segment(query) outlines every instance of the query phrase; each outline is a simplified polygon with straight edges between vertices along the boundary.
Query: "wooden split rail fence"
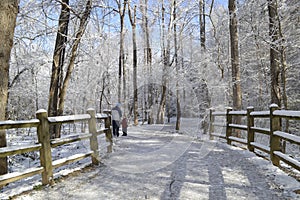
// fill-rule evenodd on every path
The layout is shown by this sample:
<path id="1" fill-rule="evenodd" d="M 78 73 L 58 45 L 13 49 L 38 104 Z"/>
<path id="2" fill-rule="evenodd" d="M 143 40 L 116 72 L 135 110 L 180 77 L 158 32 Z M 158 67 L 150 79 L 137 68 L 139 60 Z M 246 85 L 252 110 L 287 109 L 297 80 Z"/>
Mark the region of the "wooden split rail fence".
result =
<path id="1" fill-rule="evenodd" d="M 40 110 L 36 112 L 36 119 L 19 121 L 0 121 L 0 130 L 5 130 L 19 128 L 24 128 L 37 127 L 38 142 L 36 144 L 28 145 L 9 146 L 0 148 L 0 157 L 5 157 L 35 151 L 39 151 L 40 157 L 40 167 L 29 168 L 21 172 L 16 172 L 0 175 L 0 188 L 5 185 L 12 182 L 38 174 L 42 174 L 42 184 L 44 185 L 53 183 L 53 169 L 91 156 L 92 164 L 98 164 L 100 160 L 97 136 L 105 132 L 106 140 L 110 145 L 107 146 L 107 151 L 111 153 L 112 145 L 111 119 L 109 110 L 102 114 L 98 113 L 96 114 L 94 109 L 88 109 L 87 114 L 65 116 L 49 117 L 46 110 Z M 58 146 L 87 139 L 90 139 L 90 151 L 83 153 L 73 155 L 69 157 L 52 161 L 51 149 Z M 78 122 L 84 122 L 88 120 L 88 127 L 89 133 L 72 134 L 67 137 L 54 139 L 50 139 L 49 125 L 58 124 L 68 124 Z M 97 130 L 97 120 L 104 120 L 105 125 L 103 129 Z"/>
<path id="2" fill-rule="evenodd" d="M 297 160 L 284 153 L 282 146 L 282 141 L 287 141 L 293 144 L 300 145 L 300 137 L 294 134 L 292 134 L 282 131 L 282 119 L 293 120 L 300 120 L 300 111 L 280 110 L 276 104 L 272 104 L 269 110 L 265 111 L 254 111 L 254 107 L 248 107 L 246 111 L 233 111 L 232 108 L 227 108 L 226 112 L 217 112 L 213 109 L 210 109 L 210 126 L 209 131 L 210 135 L 210 139 L 214 139 L 214 137 L 218 137 L 226 140 L 229 145 L 233 142 L 241 143 L 247 145 L 248 150 L 254 152 L 256 148 L 270 155 L 270 159 L 275 166 L 279 166 L 281 160 L 296 169 L 300 171 L 300 162 Z M 265 145 L 255 141 L 256 134 L 263 134 L 269 136 L 269 145 Z M 262 118 L 266 118 L 269 122 L 270 125 L 269 128 L 262 128 L 255 124 L 255 119 L 259 119 Z M 240 131 L 245 131 L 247 136 L 244 138 L 233 136 L 233 129 Z M 233 120 L 234 117 L 246 118 L 247 124 L 234 124 Z M 222 126 L 226 129 L 225 133 L 215 133 L 215 126 Z M 217 117 L 221 117 L 226 118 L 226 124 L 217 123 L 216 120 Z M 298 133 L 300 133 L 298 129 Z"/>

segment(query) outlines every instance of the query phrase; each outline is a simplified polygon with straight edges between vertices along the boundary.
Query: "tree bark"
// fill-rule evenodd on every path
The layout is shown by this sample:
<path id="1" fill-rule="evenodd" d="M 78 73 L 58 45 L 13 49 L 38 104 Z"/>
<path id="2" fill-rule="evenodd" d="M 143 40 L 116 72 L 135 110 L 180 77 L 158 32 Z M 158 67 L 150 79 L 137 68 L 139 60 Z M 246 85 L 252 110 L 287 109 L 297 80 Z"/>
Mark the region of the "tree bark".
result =
<path id="1" fill-rule="evenodd" d="M 271 40 L 270 43 L 270 61 L 271 81 L 271 103 L 274 103 L 281 107 L 281 96 L 279 84 L 280 66 L 278 65 L 280 65 L 279 61 L 281 60 L 280 57 L 280 50 L 277 44 L 279 37 L 278 15 L 277 10 L 277 1 L 275 0 L 268 0 L 269 25 L 269 35 Z"/>
<path id="2" fill-rule="evenodd" d="M 167 35 L 165 33 L 165 8 L 163 3 L 162 5 L 162 39 L 163 65 L 162 84 L 162 89 L 160 102 L 158 110 L 156 123 L 159 124 L 163 124 L 164 122 L 165 108 L 166 102 L 167 88 L 167 84 L 168 76 L 170 65 L 170 39 L 173 23 L 173 15 L 171 15 L 169 23 Z M 173 4 L 171 10 L 173 11 Z M 165 43 L 165 39 L 166 41 L 166 46 Z"/>
<path id="3" fill-rule="evenodd" d="M 238 44 L 238 22 L 236 14 L 236 0 L 229 0 L 229 9 L 230 21 L 229 25 L 230 33 L 231 55 L 232 74 L 233 94 L 233 109 L 236 110 L 240 110 L 242 105 L 242 94 L 241 90 L 240 73 L 239 51 Z"/>
<path id="4" fill-rule="evenodd" d="M 162 20 L 161 21 L 161 31 L 162 37 L 161 35 L 162 46 L 162 50 L 163 66 L 162 83 L 162 87 L 161 98 L 157 114 L 156 123 L 159 124 L 163 124 L 165 107 L 166 97 L 166 89 L 167 79 L 166 81 L 167 71 L 166 73 L 168 66 L 167 55 L 165 44 L 165 11 L 164 2 L 162 2 L 161 11 Z"/>
<path id="5" fill-rule="evenodd" d="M 238 21 L 236 13 L 236 0 L 229 0 L 229 6 L 228 4 L 230 19 L 229 27 L 230 31 L 231 56 L 232 76 L 233 97 L 233 109 L 236 110 L 241 110 L 242 106 L 242 95 L 240 77 L 240 65 L 239 58 L 238 37 Z M 241 117 L 237 117 L 234 119 L 234 123 L 239 124 L 240 124 L 241 120 Z M 235 135 L 235 136 L 239 136 L 241 132 L 237 131 Z"/>
<path id="6" fill-rule="evenodd" d="M 128 9 L 129 17 L 132 28 L 132 33 L 133 51 L 133 94 L 134 100 L 133 104 L 134 120 L 134 125 L 138 125 L 138 98 L 137 79 L 137 51 L 136 32 L 136 6 L 134 7 L 133 16 L 132 14 L 129 2 L 128 4 Z"/>
<path id="7" fill-rule="evenodd" d="M 13 42 L 14 32 L 16 24 L 16 20 L 18 12 L 18 6 L 19 0 L 1 0 L 0 3 L 0 62 L 0 78 L 1 76 L 0 83 L 0 121 L 5 120 L 6 118 L 6 110 L 8 98 L 9 71 L 9 64 L 12 46 L 13 46 Z M 0 158 L 0 175 L 8 173 L 7 161 L 7 157 L 3 157 L 5 158 Z M 6 131 L 1 129 L 0 134 L 0 147 L 4 147 L 7 145 L 6 136 Z"/>
<path id="8" fill-rule="evenodd" d="M 86 4 L 85 9 L 81 18 L 80 21 L 79 27 L 76 33 L 74 44 L 73 44 L 71 52 L 71 56 L 66 73 L 62 87 L 59 97 L 59 104 L 58 115 L 62 115 L 63 114 L 64 106 L 67 90 L 71 76 L 72 73 L 74 68 L 75 62 L 76 56 L 77 58 L 77 53 L 78 47 L 80 43 L 82 37 L 85 31 L 92 8 L 92 0 L 88 0 Z"/>
<path id="9" fill-rule="evenodd" d="M 176 108 L 177 112 L 176 121 L 176 125 L 175 129 L 178 130 L 180 129 L 181 112 L 180 103 L 180 98 L 179 81 L 179 67 L 180 67 L 178 59 L 178 51 L 177 36 L 177 32 L 176 15 L 176 8 L 177 4 L 176 0 L 173 0 L 173 18 L 174 22 L 175 22 L 173 26 L 174 38 L 174 50 L 175 56 L 174 54 L 176 72 L 176 77 L 177 75 L 176 82 Z"/>
<path id="10" fill-rule="evenodd" d="M 144 60 L 146 68 L 146 85 L 145 89 L 146 97 L 145 106 L 148 119 L 147 118 L 148 124 L 153 124 L 153 120 L 154 116 L 153 117 L 153 112 L 147 112 L 152 108 L 153 104 L 153 85 L 152 68 L 151 63 L 152 65 L 152 50 L 150 44 L 149 28 L 148 11 L 148 0 L 144 0 L 144 3 L 142 11 L 143 15 L 142 17 L 143 23 L 144 40 L 145 44 L 144 55 Z"/>
<path id="11" fill-rule="evenodd" d="M 275 104 L 284 109 L 288 109 L 288 104 L 286 88 L 286 72 L 287 68 L 286 53 L 286 48 L 284 44 L 285 40 L 282 33 L 281 22 L 279 18 L 277 0 L 268 0 L 269 22 L 269 34 L 271 38 L 270 60 L 271 70 L 271 76 L 272 88 L 271 93 L 272 97 L 272 103 L 279 102 Z M 281 89 L 279 88 L 281 84 Z"/>
<path id="12" fill-rule="evenodd" d="M 55 46 L 53 58 L 51 79 L 49 92 L 48 111 L 48 116 L 58 116 L 58 110 L 59 94 L 62 81 L 63 68 L 65 56 L 65 50 L 67 41 L 68 29 L 69 19 L 70 17 L 69 0 L 62 0 L 61 11 L 59 19 L 58 29 Z M 54 125 L 50 127 L 50 133 L 52 138 L 56 138 L 60 137 L 60 125 Z"/>
<path id="13" fill-rule="evenodd" d="M 206 39 L 205 34 L 205 1 L 203 0 L 199 0 L 199 15 L 200 31 L 200 37 L 201 47 L 205 50 L 206 47 L 205 44 Z"/>
<path id="14" fill-rule="evenodd" d="M 123 95 L 125 99 L 126 94 L 126 90 L 125 92 L 126 87 L 124 84 L 126 84 L 125 73 L 125 64 L 124 45 L 124 22 L 125 12 L 126 8 L 127 0 L 124 0 L 123 3 L 123 8 L 122 5 L 121 0 L 119 1 L 116 0 L 116 1 L 118 5 L 118 9 L 120 20 L 120 40 L 119 59 L 119 64 L 118 89 L 118 102 L 121 102 L 121 94 L 122 78 L 122 74 L 123 76 Z M 125 86 L 125 90 L 124 88 Z M 123 70 L 123 73 L 122 72 Z"/>

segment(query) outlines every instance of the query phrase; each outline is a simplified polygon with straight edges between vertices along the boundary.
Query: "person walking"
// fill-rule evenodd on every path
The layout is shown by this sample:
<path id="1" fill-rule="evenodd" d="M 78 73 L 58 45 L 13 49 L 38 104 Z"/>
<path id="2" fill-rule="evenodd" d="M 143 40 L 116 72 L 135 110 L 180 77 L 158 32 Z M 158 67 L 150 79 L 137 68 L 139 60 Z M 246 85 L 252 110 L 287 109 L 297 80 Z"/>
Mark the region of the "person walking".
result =
<path id="1" fill-rule="evenodd" d="M 119 104 L 118 102 L 114 108 L 112 108 L 112 118 L 113 132 L 113 136 L 115 137 L 119 137 L 119 132 L 120 122 L 122 115 L 121 106 L 120 102 Z"/>
<path id="2" fill-rule="evenodd" d="M 121 124 L 122 124 L 122 132 L 123 132 L 122 136 L 127 136 L 127 130 L 128 124 L 126 116 L 124 116 L 124 117 Z"/>

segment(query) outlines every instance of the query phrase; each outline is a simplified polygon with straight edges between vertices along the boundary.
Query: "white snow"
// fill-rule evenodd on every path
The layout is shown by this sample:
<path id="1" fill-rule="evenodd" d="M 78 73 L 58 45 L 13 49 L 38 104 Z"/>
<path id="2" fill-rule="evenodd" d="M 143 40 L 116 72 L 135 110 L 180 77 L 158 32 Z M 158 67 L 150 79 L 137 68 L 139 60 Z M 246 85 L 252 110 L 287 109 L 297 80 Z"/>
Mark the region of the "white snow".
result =
<path id="1" fill-rule="evenodd" d="M 286 110 L 276 110 L 273 112 L 273 116 L 274 115 L 282 117 L 286 117 L 300 119 L 300 111 Z M 270 111 L 254 111 L 249 114 L 252 116 L 268 116 L 270 115 Z M 275 106 L 271 106 L 273 105 L 273 103 L 270 107 L 273 107 Z M 231 110 L 230 114 L 232 112 Z"/>
<path id="2" fill-rule="evenodd" d="M 278 108 L 278 105 L 274 103 L 270 105 L 269 108 Z"/>
<path id="3" fill-rule="evenodd" d="M 235 128 L 243 130 L 247 130 L 247 126 L 245 125 L 233 124 L 229 124 L 229 127 Z"/>
<path id="4" fill-rule="evenodd" d="M 240 138 L 232 136 L 229 137 L 230 140 L 244 144 L 247 144 L 247 140 L 245 139 Z"/>
<path id="5" fill-rule="evenodd" d="M 284 139 L 287 139 L 291 142 L 296 143 L 300 145 L 300 137 L 296 135 L 286 133 L 286 132 L 279 131 L 275 131 L 273 134 L 280 137 Z"/>
<path id="6" fill-rule="evenodd" d="M 266 152 L 270 152 L 270 147 L 264 145 L 256 142 L 251 142 L 250 144 L 254 146 L 256 148 L 260 148 L 258 149 L 262 150 Z"/>
<path id="7" fill-rule="evenodd" d="M 90 115 L 88 114 L 82 114 L 80 115 L 74 115 L 64 116 L 48 117 L 48 121 L 51 123 L 59 123 L 68 122 L 75 121 L 84 120 L 84 119 L 86 120 L 90 119 Z"/>
<path id="8" fill-rule="evenodd" d="M 32 119 L 30 120 L 22 120 L 16 121 L 10 120 L 4 121 L 0 121 L 0 127 L 2 127 L 8 125 L 16 127 L 20 127 L 21 125 L 25 125 L 25 126 L 29 124 L 32 124 L 32 126 L 37 126 L 39 124 L 39 120 L 37 119 Z"/>
<path id="9" fill-rule="evenodd" d="M 230 111 L 229 114 L 234 115 L 247 115 L 247 111 Z"/>
<path id="10" fill-rule="evenodd" d="M 279 151 L 274 151 L 274 154 L 278 156 L 284 160 L 293 164 L 299 167 L 297 168 L 300 168 L 300 162 L 283 153 Z"/>
<path id="11" fill-rule="evenodd" d="M 39 109 L 36 113 L 36 114 L 48 112 L 44 109 Z"/>
<path id="12" fill-rule="evenodd" d="M 97 113 L 96 116 L 97 119 L 102 119 L 107 117 L 107 114 L 99 113 Z"/>
<path id="13" fill-rule="evenodd" d="M 214 116 L 226 116 L 226 112 L 216 111 L 212 113 Z"/>
<path id="14" fill-rule="evenodd" d="M 176 133 L 172 131 L 174 127 L 151 125 L 129 127 L 127 137 L 114 138 L 113 154 L 101 154 L 101 165 L 81 169 L 89 164 L 91 159 L 86 159 L 72 169 L 65 168 L 55 174 L 55 178 L 59 178 L 75 170 L 80 170 L 75 175 L 60 179 L 52 186 L 46 186 L 18 196 L 14 199 L 137 199 L 231 199 L 235 200 L 246 199 L 300 199 L 294 191 L 300 189 L 300 183 L 278 168 L 272 165 L 269 161 L 265 160 L 246 150 L 225 144 L 217 140 L 208 140 L 207 136 L 197 132 L 197 124 L 186 125 L 184 134 Z M 9 185 L 1 191 L 0 199 L 7 199 L 14 195 L 30 189 L 41 182 L 41 176 L 33 176 L 29 182 L 25 180 Z M 74 145 L 67 149 L 59 149 L 65 158 L 74 152 Z M 105 149 L 107 144 L 102 137 L 100 147 Z M 189 135 L 185 134 L 187 131 L 194 132 Z"/>
<path id="15" fill-rule="evenodd" d="M 252 116 L 264 116 L 269 117 L 270 115 L 270 111 L 254 111 L 249 114 Z"/>
<path id="16" fill-rule="evenodd" d="M 25 145 L 19 146 L 21 145 L 15 146 L 4 147 L 0 148 L 0 153 L 9 153 L 14 154 L 14 152 L 15 152 L 22 149 L 24 150 L 27 149 L 37 148 L 41 147 L 41 144 L 37 144 L 33 145 Z"/>
<path id="17" fill-rule="evenodd" d="M 288 117 L 300 119 L 300 111 L 284 110 L 277 110 L 273 112 L 273 115 L 284 117 L 286 116 Z"/>
<path id="18" fill-rule="evenodd" d="M 256 132 L 262 133 L 265 134 L 270 135 L 270 128 L 264 128 L 253 126 L 255 127 L 252 127 L 250 128 Z"/>

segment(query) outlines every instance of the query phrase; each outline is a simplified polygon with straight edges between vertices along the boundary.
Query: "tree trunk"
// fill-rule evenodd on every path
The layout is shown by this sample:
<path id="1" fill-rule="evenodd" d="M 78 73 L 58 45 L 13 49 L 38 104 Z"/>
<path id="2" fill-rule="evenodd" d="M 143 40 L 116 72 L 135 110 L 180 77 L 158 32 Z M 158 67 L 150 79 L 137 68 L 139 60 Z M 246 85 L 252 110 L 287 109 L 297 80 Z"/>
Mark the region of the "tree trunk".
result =
<path id="1" fill-rule="evenodd" d="M 282 108 L 286 110 L 288 110 L 288 101 L 286 85 L 287 78 L 286 77 L 287 66 L 286 51 L 285 39 L 283 35 L 281 23 L 280 19 L 277 17 L 278 22 L 278 26 L 280 46 L 279 45 L 280 50 L 280 54 L 281 72 L 281 81 L 282 99 Z M 284 132 L 288 132 L 289 128 L 289 120 L 287 119 L 285 119 L 285 123 L 283 127 Z M 276 10 L 277 16 L 278 16 L 278 10 L 277 12 Z M 277 8 L 275 9 L 277 10 Z"/>
<path id="2" fill-rule="evenodd" d="M 238 26 L 237 28 L 238 23 L 236 13 L 236 0 L 229 0 L 229 9 L 230 21 L 229 25 L 230 33 L 231 55 L 232 74 L 233 94 L 233 109 L 235 110 L 239 110 L 241 109 L 242 101 L 242 96 L 240 78 L 240 65 L 239 58 L 238 37 Z"/>
<path id="3" fill-rule="evenodd" d="M 161 31 L 162 37 L 161 35 L 162 47 L 163 66 L 162 83 L 162 87 L 161 98 L 157 114 L 156 123 L 159 124 L 163 124 L 166 99 L 166 86 L 167 80 L 166 80 L 168 64 L 167 58 L 166 53 L 167 55 L 165 44 L 165 13 L 164 2 L 162 2 L 162 11 Z"/>
<path id="4" fill-rule="evenodd" d="M 137 79 L 137 50 L 136 33 L 136 6 L 134 9 L 134 18 L 133 33 L 132 32 L 133 36 L 133 72 L 134 92 L 134 125 L 138 125 L 138 96 Z"/>
<path id="5" fill-rule="evenodd" d="M 80 20 L 80 22 L 78 30 L 76 31 L 76 35 L 74 43 L 72 47 L 70 60 L 68 66 L 64 80 L 61 91 L 59 95 L 59 104 L 58 115 L 62 115 L 63 113 L 65 100 L 66 96 L 67 88 L 68 87 L 72 72 L 74 68 L 75 62 L 75 60 L 77 56 L 77 50 L 80 43 L 82 37 L 85 31 L 91 11 L 92 7 L 92 0 L 88 0 L 86 4 L 86 6 L 82 16 Z"/>
<path id="6" fill-rule="evenodd" d="M 282 107 L 281 102 L 283 98 L 283 107 L 287 108 L 287 100 L 285 84 L 286 84 L 286 76 L 285 72 L 286 68 L 285 48 L 283 44 L 284 39 L 282 35 L 280 22 L 278 13 L 278 9 L 277 0 L 268 0 L 269 25 L 270 49 L 270 61 L 271 83 L 271 103 L 276 103 L 280 109 Z M 284 130 L 287 131 L 289 124 L 288 120 L 286 120 Z M 282 150 L 284 153 L 285 151 L 286 142 L 284 140 Z M 281 76 L 282 91 L 280 91 L 280 82 L 279 78 L 280 74 Z"/>
<path id="7" fill-rule="evenodd" d="M 221 43 L 219 39 L 216 35 L 217 31 L 216 26 L 212 18 L 212 12 L 214 5 L 214 0 L 212 0 L 210 6 L 209 16 L 208 16 L 212 26 L 213 34 L 214 39 L 217 44 L 217 54 L 216 63 L 220 71 L 221 75 L 221 79 L 225 78 L 224 77 L 224 67 L 222 66 L 221 59 Z"/>
<path id="8" fill-rule="evenodd" d="M 171 15 L 169 23 L 167 37 L 165 34 L 165 11 L 164 4 L 162 4 L 162 40 L 163 64 L 162 84 L 162 87 L 161 98 L 158 110 L 156 123 L 159 124 L 163 124 L 164 122 L 165 108 L 166 102 L 167 88 L 167 84 L 168 76 L 170 65 L 170 39 L 173 22 L 173 15 Z M 167 43 L 165 46 L 165 39 Z M 170 9 L 173 10 L 173 7 Z"/>
<path id="9" fill-rule="evenodd" d="M 102 75 L 102 85 L 100 93 L 99 108 L 99 113 L 102 113 L 102 106 L 103 96 L 106 100 L 106 103 L 108 103 L 107 97 L 105 95 L 105 90 L 108 85 L 107 81 L 108 83 L 109 79 L 108 81 L 109 78 L 108 73 L 106 70 Z"/>
<path id="10" fill-rule="evenodd" d="M 176 125 L 175 129 L 178 130 L 180 129 L 181 112 L 180 103 L 180 98 L 179 81 L 179 68 L 180 66 L 178 60 L 178 52 L 177 35 L 177 26 L 175 22 L 174 25 L 174 45 L 174 53 L 175 53 L 174 57 L 175 61 L 176 75 L 177 76 L 176 81 L 176 106 L 177 114 L 176 121 Z M 173 9 L 173 18 L 176 23 L 176 8 L 177 4 L 176 0 L 174 0 L 173 3 L 174 8 Z"/>
<path id="11" fill-rule="evenodd" d="M 240 77 L 240 65 L 239 58 L 238 37 L 238 22 L 236 12 L 236 0 L 229 0 L 229 6 L 228 4 L 230 19 L 229 27 L 230 31 L 230 35 L 231 53 L 232 78 L 233 96 L 233 109 L 236 110 L 241 110 L 242 106 L 242 95 Z M 237 117 L 234 119 L 234 123 L 239 124 L 240 124 L 241 120 L 241 117 Z M 235 135 L 235 136 L 239 136 L 241 132 L 237 131 Z"/>
<path id="12" fill-rule="evenodd" d="M 123 93 L 124 99 L 126 95 L 126 90 L 125 92 L 126 87 L 124 84 L 126 84 L 126 80 L 124 76 L 125 74 L 125 64 L 124 45 L 124 20 L 126 7 L 127 1 L 125 0 L 123 2 L 123 8 L 122 5 L 121 0 L 118 3 L 118 9 L 120 20 L 120 40 L 119 59 L 119 67 L 118 86 L 118 102 L 121 102 L 121 94 L 122 78 L 122 74 L 123 74 Z M 122 72 L 123 70 L 123 73 Z"/>
<path id="13" fill-rule="evenodd" d="M 1 76 L 0 83 L 0 121 L 7 119 L 5 115 L 6 114 L 6 110 L 8 98 L 8 94 L 9 72 L 9 63 L 13 42 L 14 32 L 16 24 L 16 20 L 18 11 L 18 0 L 1 0 L 0 3 L 0 61 L 0 78 Z M 7 161 L 7 157 L 3 157 L 5 158 L 0 158 L 0 175 L 8 173 Z M 6 131 L 1 129 L 0 134 L 0 147 L 4 147 L 7 145 L 6 136 Z"/>
<path id="14" fill-rule="evenodd" d="M 62 6 L 60 15 L 59 20 L 58 29 L 55 46 L 53 58 L 51 79 L 49 93 L 48 110 L 48 114 L 50 117 L 53 116 L 58 116 L 58 104 L 59 98 L 60 86 L 62 82 L 63 69 L 65 54 L 65 49 L 67 41 L 68 27 L 70 15 L 69 2 L 69 0 L 63 0 L 62 2 Z M 50 126 L 50 133 L 52 138 L 56 138 L 60 137 L 60 125 L 52 125 L 54 126 Z"/>
<path id="15" fill-rule="evenodd" d="M 200 31 L 200 38 L 201 46 L 204 50 L 206 48 L 205 43 L 206 39 L 205 34 L 205 1 L 203 0 L 199 0 L 199 15 Z"/>
<path id="16" fill-rule="evenodd" d="M 279 83 L 279 79 L 280 69 L 279 65 L 280 57 L 280 50 L 277 44 L 279 37 L 278 14 L 277 11 L 277 1 L 275 0 L 268 0 L 269 25 L 269 35 L 271 39 L 270 50 L 270 61 L 271 81 L 271 103 L 274 103 L 281 107 L 281 97 Z"/>
<path id="17" fill-rule="evenodd" d="M 138 125 L 138 98 L 137 79 L 137 51 L 136 32 L 136 7 L 135 5 L 134 10 L 133 17 L 131 11 L 130 5 L 128 2 L 128 9 L 130 21 L 132 28 L 132 32 L 133 50 L 133 92 L 134 100 L 133 104 L 134 120 L 134 125 Z"/>
<path id="18" fill-rule="evenodd" d="M 154 116 L 153 117 L 153 112 L 147 112 L 152 108 L 153 104 L 153 88 L 152 65 L 151 67 L 152 61 L 152 50 L 150 46 L 149 26 L 148 19 L 148 0 L 144 0 L 144 3 L 142 11 L 143 15 L 142 17 L 143 23 L 144 40 L 145 44 L 144 54 L 146 70 L 146 85 L 145 89 L 146 93 L 146 97 L 145 106 L 148 119 L 147 118 L 148 124 L 153 124 L 153 120 Z"/>

